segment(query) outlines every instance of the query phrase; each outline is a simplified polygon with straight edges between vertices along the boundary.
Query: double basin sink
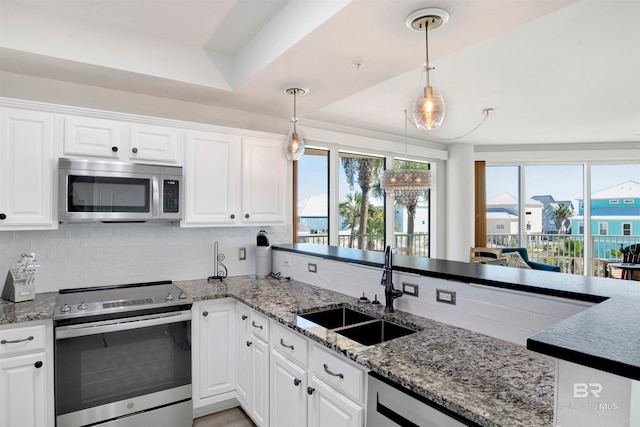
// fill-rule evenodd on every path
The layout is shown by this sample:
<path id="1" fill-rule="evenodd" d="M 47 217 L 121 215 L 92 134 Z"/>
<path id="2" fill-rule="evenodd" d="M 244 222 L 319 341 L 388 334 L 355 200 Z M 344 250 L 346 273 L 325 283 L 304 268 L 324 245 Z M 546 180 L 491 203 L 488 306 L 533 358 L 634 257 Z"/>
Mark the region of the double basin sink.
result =
<path id="1" fill-rule="evenodd" d="M 362 345 L 372 345 L 411 334 L 417 332 L 416 330 L 395 324 L 385 320 L 376 318 L 346 307 L 336 308 L 312 312 L 298 315 L 298 325 L 303 328 L 310 329 L 318 326 L 327 330 L 343 336 Z"/>

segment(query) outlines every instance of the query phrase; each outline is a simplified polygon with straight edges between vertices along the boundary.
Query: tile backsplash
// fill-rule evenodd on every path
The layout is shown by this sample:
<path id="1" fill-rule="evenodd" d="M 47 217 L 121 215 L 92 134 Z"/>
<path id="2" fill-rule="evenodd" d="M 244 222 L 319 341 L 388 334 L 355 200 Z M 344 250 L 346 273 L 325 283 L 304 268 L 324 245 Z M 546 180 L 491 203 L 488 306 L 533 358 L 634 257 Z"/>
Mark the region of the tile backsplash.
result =
<path id="1" fill-rule="evenodd" d="M 224 263 L 230 276 L 255 274 L 255 259 L 256 235 L 260 229 L 265 229 L 269 234 L 271 244 L 290 242 L 290 227 L 181 228 L 167 223 L 143 223 L 117 224 L 95 223 L 91 224 L 60 224 L 59 230 L 45 231 L 22 231 L 0 232 L 0 278 L 2 286 L 9 269 L 22 253 L 35 252 L 37 261 L 42 266 L 36 273 L 36 293 L 58 291 L 58 289 L 164 280 L 185 280 L 206 278 L 214 273 L 214 242 L 218 241 L 218 251 L 225 255 Z M 247 251 L 247 260 L 239 261 L 239 250 L 243 246 Z"/>

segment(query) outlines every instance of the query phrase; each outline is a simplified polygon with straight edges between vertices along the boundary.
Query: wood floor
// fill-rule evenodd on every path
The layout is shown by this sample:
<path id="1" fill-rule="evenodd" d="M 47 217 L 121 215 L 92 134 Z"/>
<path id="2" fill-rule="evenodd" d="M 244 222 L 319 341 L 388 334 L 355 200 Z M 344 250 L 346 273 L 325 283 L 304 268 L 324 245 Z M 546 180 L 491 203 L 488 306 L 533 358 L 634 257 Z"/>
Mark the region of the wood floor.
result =
<path id="1" fill-rule="evenodd" d="M 256 427 L 255 425 L 242 409 L 236 407 L 206 416 L 195 419 L 194 422 L 193 427 Z"/>

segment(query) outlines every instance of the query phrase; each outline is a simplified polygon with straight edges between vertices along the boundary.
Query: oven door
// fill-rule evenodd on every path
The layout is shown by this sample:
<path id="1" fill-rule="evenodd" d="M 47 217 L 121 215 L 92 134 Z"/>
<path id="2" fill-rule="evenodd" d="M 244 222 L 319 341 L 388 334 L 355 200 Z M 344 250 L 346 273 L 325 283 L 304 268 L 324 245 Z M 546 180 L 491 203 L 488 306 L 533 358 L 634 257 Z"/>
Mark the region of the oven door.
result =
<path id="1" fill-rule="evenodd" d="M 142 413 L 166 409 L 168 405 L 181 405 L 181 418 L 187 418 L 184 422 L 169 420 L 167 425 L 191 425 L 191 311 L 184 310 L 179 312 L 165 313 L 56 327 L 55 332 L 55 398 L 57 427 L 76 426 L 107 422 L 115 426 L 113 419 L 134 415 L 138 419 Z"/>

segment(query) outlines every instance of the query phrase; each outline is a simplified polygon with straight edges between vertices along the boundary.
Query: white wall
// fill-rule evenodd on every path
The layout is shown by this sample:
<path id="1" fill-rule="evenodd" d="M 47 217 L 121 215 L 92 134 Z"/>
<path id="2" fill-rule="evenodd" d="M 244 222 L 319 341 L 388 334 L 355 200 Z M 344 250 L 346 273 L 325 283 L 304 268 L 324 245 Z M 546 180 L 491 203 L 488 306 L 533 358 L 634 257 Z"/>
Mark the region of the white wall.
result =
<path id="1" fill-rule="evenodd" d="M 41 267 L 36 275 L 36 293 L 56 291 L 67 288 L 142 282 L 162 280 L 180 280 L 201 279 L 213 274 L 214 242 L 218 241 L 218 250 L 226 256 L 224 261 L 230 276 L 255 274 L 255 260 L 256 236 L 260 227 L 216 228 L 181 228 L 164 223 L 124 224 L 60 224 L 60 230 L 0 232 L 0 277 L 4 280 L 8 269 L 24 252 L 34 252 Z M 271 244 L 290 242 L 291 230 L 289 226 L 263 228 L 269 233 Z M 247 248 L 247 260 L 239 262 L 239 247 Z"/>
<path id="2" fill-rule="evenodd" d="M 526 338 L 591 306 L 590 303 L 502 289 L 480 285 L 457 282 L 405 273 L 395 272 L 393 278 L 395 288 L 401 288 L 403 282 L 419 285 L 419 297 L 403 296 L 395 301 L 395 308 L 411 313 L 522 345 L 526 345 Z M 379 299 L 384 305 L 384 287 L 380 285 L 382 269 L 281 251 L 273 251 L 273 270 L 300 281 L 360 298 L 363 293 L 372 301 L 376 293 Z M 442 289 L 456 291 L 457 305 L 452 305 L 436 302 L 436 289 Z M 308 273 L 308 263 L 317 264 L 317 273 Z M 289 268 L 283 264 L 286 258 L 289 262 Z"/>

